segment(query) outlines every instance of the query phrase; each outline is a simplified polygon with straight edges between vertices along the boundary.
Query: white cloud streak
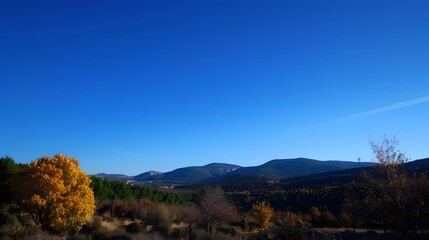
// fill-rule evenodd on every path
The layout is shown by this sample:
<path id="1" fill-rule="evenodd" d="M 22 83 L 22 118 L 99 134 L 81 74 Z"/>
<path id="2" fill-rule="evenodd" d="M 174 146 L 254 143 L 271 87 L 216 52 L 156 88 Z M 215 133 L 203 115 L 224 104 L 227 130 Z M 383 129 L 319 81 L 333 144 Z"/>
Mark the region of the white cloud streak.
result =
<path id="1" fill-rule="evenodd" d="M 126 149 L 122 148 L 113 148 L 110 150 L 106 152 L 112 153 L 123 154 L 138 156 L 145 156 L 144 154 L 138 153 L 134 151 L 127 151 Z"/>
<path id="2" fill-rule="evenodd" d="M 423 97 L 399 102 L 379 108 L 355 114 L 353 114 L 322 123 L 317 124 L 305 127 L 292 130 L 291 132 L 295 132 L 304 130 L 313 129 L 319 127 L 349 120 L 357 118 L 362 117 L 368 116 L 380 113 L 408 107 L 415 105 L 429 102 L 429 96 L 428 96 Z"/>
<path id="3" fill-rule="evenodd" d="M 380 108 L 360 113 L 347 116 L 343 118 L 337 119 L 341 121 L 344 120 L 354 118 L 371 115 L 383 112 L 390 111 L 415 105 L 418 104 L 429 102 L 429 96 L 424 97 L 400 102 L 390 105 Z"/>
<path id="4" fill-rule="evenodd" d="M 119 151 L 126 150 L 124 148 L 120 147 L 113 147 L 115 148 L 111 148 L 111 150 L 115 151 Z"/>

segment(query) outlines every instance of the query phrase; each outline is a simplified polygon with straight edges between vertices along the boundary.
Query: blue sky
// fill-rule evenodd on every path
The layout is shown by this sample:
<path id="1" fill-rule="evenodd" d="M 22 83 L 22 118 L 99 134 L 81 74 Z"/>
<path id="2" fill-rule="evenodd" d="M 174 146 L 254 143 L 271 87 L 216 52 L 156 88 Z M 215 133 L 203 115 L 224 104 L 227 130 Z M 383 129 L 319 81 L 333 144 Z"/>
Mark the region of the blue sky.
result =
<path id="1" fill-rule="evenodd" d="M 429 157 L 428 139 L 429 97 L 429 3 L 424 1 L 299 1 L 0 1 L 0 111 L 0 156 L 9 155 L 19 162 L 29 162 L 42 156 L 63 153 L 78 158 L 83 169 L 89 173 L 123 173 L 132 175 L 151 170 L 167 171 L 180 167 L 218 162 L 226 162 L 246 166 L 258 165 L 275 158 L 307 157 L 323 160 L 372 160 L 369 139 L 380 141 L 384 135 L 396 137 L 400 143 L 399 148 L 411 159 Z"/>

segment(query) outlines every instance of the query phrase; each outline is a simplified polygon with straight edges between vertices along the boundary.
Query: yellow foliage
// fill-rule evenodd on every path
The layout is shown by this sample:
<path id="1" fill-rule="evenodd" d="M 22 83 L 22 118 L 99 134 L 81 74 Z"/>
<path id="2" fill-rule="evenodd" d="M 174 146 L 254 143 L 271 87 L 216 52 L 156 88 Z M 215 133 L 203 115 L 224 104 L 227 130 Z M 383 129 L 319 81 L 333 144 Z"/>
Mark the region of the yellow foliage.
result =
<path id="1" fill-rule="evenodd" d="M 270 221 L 274 214 L 274 210 L 270 207 L 269 203 L 267 203 L 263 201 L 264 202 L 258 202 L 252 206 L 251 210 L 250 211 L 250 215 L 254 220 L 258 227 L 257 231 L 262 231 L 268 228 L 270 223 Z"/>
<path id="2" fill-rule="evenodd" d="M 78 167 L 78 162 L 75 158 L 66 156 L 61 154 L 56 154 L 53 158 L 46 156 L 32 162 L 23 174 L 20 175 L 16 181 L 20 187 L 16 191 L 18 196 L 22 201 L 22 207 L 29 213 L 36 224 L 40 224 L 42 229 L 57 233 L 72 232 L 78 232 L 87 219 L 93 215 L 95 207 L 94 194 L 89 186 L 91 179 Z"/>

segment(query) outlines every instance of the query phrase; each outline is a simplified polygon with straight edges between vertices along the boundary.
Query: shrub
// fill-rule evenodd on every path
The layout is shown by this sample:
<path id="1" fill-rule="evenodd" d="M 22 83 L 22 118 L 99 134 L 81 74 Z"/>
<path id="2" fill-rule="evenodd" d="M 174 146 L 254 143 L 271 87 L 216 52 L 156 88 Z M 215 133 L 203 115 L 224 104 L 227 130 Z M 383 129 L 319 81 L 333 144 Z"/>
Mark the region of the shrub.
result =
<path id="1" fill-rule="evenodd" d="M 14 224 L 7 225 L 5 226 L 0 229 L 0 239 L 10 239 L 14 240 L 16 239 L 20 239 L 26 235 L 27 233 L 27 231 L 18 223 Z"/>
<path id="2" fill-rule="evenodd" d="M 156 233 L 139 233 L 136 237 L 136 239 L 141 240 L 165 240 L 165 237 L 161 236 L 160 234 L 155 232 Z"/>
<path id="3" fill-rule="evenodd" d="M 171 230 L 171 223 L 170 214 L 168 208 L 164 205 L 160 205 L 156 206 L 156 207 L 151 215 L 149 219 L 149 223 L 153 225 L 153 229 L 167 236 L 170 234 Z"/>
<path id="4" fill-rule="evenodd" d="M 270 207 L 269 203 L 265 202 L 257 202 L 257 203 L 253 205 L 251 209 L 249 214 L 253 219 L 255 221 L 257 228 L 258 231 L 262 231 L 268 228 L 270 224 L 271 218 L 272 218 L 274 214 L 274 210 Z"/>
<path id="5" fill-rule="evenodd" d="M 17 219 L 16 215 L 12 214 L 8 212 L 5 212 L 1 211 L 0 214 L 0 226 L 7 225 L 12 225 L 18 223 L 18 219 Z"/>
<path id="6" fill-rule="evenodd" d="M 295 224 L 291 223 L 284 223 L 286 224 L 276 225 L 272 228 L 273 235 L 273 239 L 276 240 L 304 240 L 305 238 L 305 233 L 306 231 L 302 225 Z"/>
<path id="7" fill-rule="evenodd" d="M 114 231 L 110 231 L 103 229 L 103 231 L 101 231 L 98 233 L 93 235 L 92 239 L 97 240 L 132 240 L 133 238 L 130 234 L 126 232 L 122 229 L 118 229 Z"/>
<path id="8" fill-rule="evenodd" d="M 338 226 L 338 222 L 337 218 L 330 212 L 326 211 L 321 213 L 320 218 L 321 223 L 323 223 L 323 226 L 332 227 L 336 227 Z"/>
<path id="9" fill-rule="evenodd" d="M 141 231 L 142 229 L 141 224 L 137 222 L 135 222 L 128 224 L 125 229 L 129 233 L 137 233 Z"/>
<path id="10" fill-rule="evenodd" d="M 78 234 L 73 236 L 69 236 L 65 239 L 70 240 L 90 240 L 92 239 L 91 236 L 84 235 L 80 234 Z"/>

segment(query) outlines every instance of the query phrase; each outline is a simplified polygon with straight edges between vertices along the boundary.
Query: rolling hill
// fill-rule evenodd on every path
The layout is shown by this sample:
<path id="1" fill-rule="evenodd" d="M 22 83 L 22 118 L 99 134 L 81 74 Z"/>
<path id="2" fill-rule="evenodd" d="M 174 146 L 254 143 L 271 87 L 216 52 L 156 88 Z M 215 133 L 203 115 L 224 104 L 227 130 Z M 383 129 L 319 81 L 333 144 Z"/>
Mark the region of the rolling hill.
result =
<path id="1" fill-rule="evenodd" d="M 224 176 L 227 177 L 238 174 L 243 175 L 251 175 L 262 176 L 266 178 L 273 179 L 280 179 L 306 175 L 333 171 L 352 168 L 363 167 L 373 165 L 369 162 L 360 162 L 340 161 L 323 161 L 311 159 L 303 158 L 295 158 L 293 159 L 278 159 L 272 160 L 266 163 L 259 166 L 251 167 L 244 167 L 239 169 Z"/>
<path id="2" fill-rule="evenodd" d="M 144 181 L 157 175 L 159 175 L 163 174 L 162 172 L 154 171 L 147 171 L 149 172 L 145 172 L 140 174 L 133 177 L 132 176 L 133 180 L 138 181 Z"/>
<path id="3" fill-rule="evenodd" d="M 363 162 L 363 163 L 344 161 L 322 161 L 304 158 L 297 158 L 293 159 L 275 159 L 259 166 L 247 167 L 242 167 L 234 164 L 218 163 L 214 163 L 202 166 L 194 166 L 181 168 L 168 172 L 163 173 L 154 171 L 145 172 L 136 176 L 128 176 L 121 174 L 98 174 L 95 175 L 109 180 L 124 181 L 133 181 L 144 184 L 150 184 L 158 186 L 185 185 L 201 182 L 205 182 L 226 179 L 238 175 L 237 180 L 243 183 L 245 182 L 240 180 L 250 177 L 254 177 L 248 181 L 255 183 L 263 179 L 281 179 L 333 171 L 368 166 L 373 163 Z"/>
<path id="4" fill-rule="evenodd" d="M 364 171 L 371 171 L 367 162 L 360 167 L 326 172 L 281 179 L 272 184 L 272 181 L 262 177 L 258 178 L 253 175 L 237 175 L 228 177 L 221 180 L 216 180 L 204 183 L 205 185 L 220 186 L 225 189 L 244 190 L 260 189 L 287 188 L 295 189 L 300 188 L 315 188 L 349 183 L 363 181 L 364 179 L 362 175 Z M 429 171 L 429 158 L 407 162 L 404 167 L 409 173 L 410 175 L 423 173 Z M 189 186 L 189 188 L 197 188 L 204 184 L 201 183 Z"/>
<path id="5" fill-rule="evenodd" d="M 100 178 L 111 180 L 109 181 L 124 181 L 133 180 L 133 178 L 132 176 L 128 176 L 123 174 L 111 174 L 103 173 L 100 173 L 93 175 Z"/>
<path id="6" fill-rule="evenodd" d="M 196 166 L 181 168 L 168 172 L 161 174 L 154 175 L 144 179 L 144 181 L 161 182 L 167 184 L 180 184 L 178 185 L 189 184 L 208 179 L 213 179 L 235 171 L 241 167 L 237 165 L 221 163 L 213 163 L 203 166 Z M 136 178 L 135 181 L 141 181 L 141 179 Z"/>

